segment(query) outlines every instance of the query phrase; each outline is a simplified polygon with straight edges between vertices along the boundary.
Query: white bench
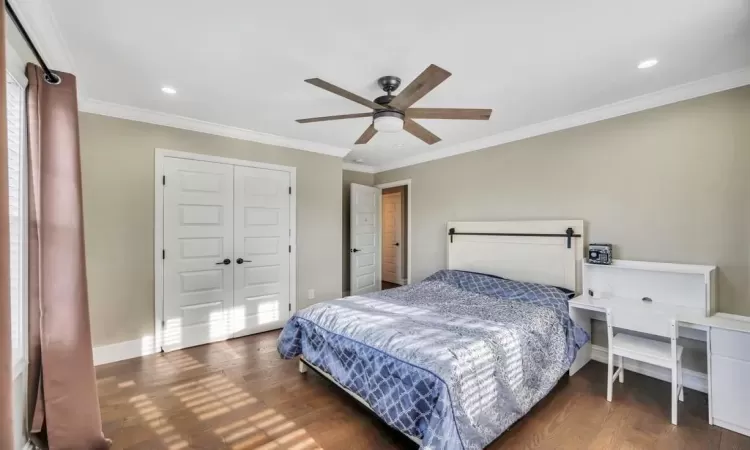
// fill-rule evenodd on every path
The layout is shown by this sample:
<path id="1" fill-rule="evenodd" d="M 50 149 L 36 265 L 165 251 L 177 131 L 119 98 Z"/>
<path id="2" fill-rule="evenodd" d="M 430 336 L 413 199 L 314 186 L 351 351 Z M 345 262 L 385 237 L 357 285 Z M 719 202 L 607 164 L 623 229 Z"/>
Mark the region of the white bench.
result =
<path id="1" fill-rule="evenodd" d="M 624 333 L 614 334 L 613 328 L 639 329 L 639 327 L 629 321 L 633 318 L 627 314 L 620 316 L 617 312 L 618 307 L 607 311 L 608 349 L 608 369 L 607 400 L 611 402 L 615 378 L 619 378 L 620 383 L 624 383 L 624 358 L 630 359 L 651 364 L 670 369 L 672 374 L 672 405 L 671 422 L 676 426 L 678 418 L 677 402 L 684 400 L 682 376 L 682 359 L 683 347 L 677 344 L 677 327 L 674 320 L 655 317 L 649 319 L 648 334 L 670 338 L 670 343 Z M 613 364 L 615 355 L 619 358 L 618 362 L 619 368 L 615 373 Z"/>

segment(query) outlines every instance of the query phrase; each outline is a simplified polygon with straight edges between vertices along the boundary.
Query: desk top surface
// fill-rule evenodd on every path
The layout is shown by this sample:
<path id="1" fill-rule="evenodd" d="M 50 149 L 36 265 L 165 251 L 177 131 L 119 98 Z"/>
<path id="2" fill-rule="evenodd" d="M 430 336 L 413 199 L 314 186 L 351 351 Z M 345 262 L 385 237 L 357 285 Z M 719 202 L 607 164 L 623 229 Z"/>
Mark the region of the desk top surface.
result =
<path id="1" fill-rule="evenodd" d="M 657 303 L 636 303 L 631 299 L 609 298 L 594 298 L 587 295 L 581 295 L 569 300 L 569 307 L 597 311 L 603 311 L 626 307 L 630 312 L 641 311 L 645 317 L 655 314 L 671 317 L 680 322 L 696 325 L 713 327 L 750 333 L 750 316 L 746 320 L 734 318 L 730 315 L 718 314 L 711 316 L 706 316 L 695 309 Z"/>

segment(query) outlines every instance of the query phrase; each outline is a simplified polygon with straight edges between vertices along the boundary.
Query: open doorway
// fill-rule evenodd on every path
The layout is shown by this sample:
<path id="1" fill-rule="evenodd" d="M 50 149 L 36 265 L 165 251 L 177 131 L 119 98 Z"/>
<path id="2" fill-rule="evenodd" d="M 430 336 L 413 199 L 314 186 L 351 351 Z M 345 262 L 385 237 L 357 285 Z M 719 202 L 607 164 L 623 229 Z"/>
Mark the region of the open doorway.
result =
<path id="1" fill-rule="evenodd" d="M 399 287 L 409 283 L 409 236 L 410 222 L 409 218 L 410 206 L 410 184 L 408 180 L 400 182 L 386 184 L 377 186 L 381 191 L 381 289 L 387 289 Z"/>
<path id="2" fill-rule="evenodd" d="M 349 187 L 349 234 L 348 239 L 350 295 L 359 295 L 409 284 L 411 279 L 411 180 L 405 180 L 373 186 L 351 183 Z"/>

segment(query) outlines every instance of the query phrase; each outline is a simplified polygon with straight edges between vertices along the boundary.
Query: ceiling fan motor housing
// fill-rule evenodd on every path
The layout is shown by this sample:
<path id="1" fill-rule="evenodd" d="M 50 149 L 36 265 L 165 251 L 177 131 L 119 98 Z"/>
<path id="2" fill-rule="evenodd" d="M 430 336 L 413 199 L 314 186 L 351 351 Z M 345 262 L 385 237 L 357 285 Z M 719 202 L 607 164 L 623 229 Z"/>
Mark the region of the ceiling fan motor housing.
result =
<path id="1" fill-rule="evenodd" d="M 378 79 L 378 83 L 379 87 L 389 94 L 393 92 L 398 89 L 401 83 L 401 78 L 394 76 L 383 76 Z"/>
<path id="2" fill-rule="evenodd" d="M 373 101 L 376 103 L 383 106 L 388 106 L 389 104 L 395 97 L 391 95 L 385 95 L 383 96 L 378 97 Z"/>

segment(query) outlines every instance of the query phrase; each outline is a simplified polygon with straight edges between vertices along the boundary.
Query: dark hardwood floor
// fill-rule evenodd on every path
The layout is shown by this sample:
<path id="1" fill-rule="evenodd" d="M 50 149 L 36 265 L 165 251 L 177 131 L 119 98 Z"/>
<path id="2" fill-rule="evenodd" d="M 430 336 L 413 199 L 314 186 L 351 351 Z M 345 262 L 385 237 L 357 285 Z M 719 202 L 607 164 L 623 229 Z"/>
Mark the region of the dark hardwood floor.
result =
<path id="1" fill-rule="evenodd" d="M 297 361 L 281 360 L 276 351 L 277 331 L 245 338 L 125 361 L 97 367 L 98 388 L 105 434 L 114 441 L 113 448 L 154 450 L 215 449 L 413 449 L 417 446 L 382 423 L 374 415 L 313 371 L 303 375 L 297 372 Z M 613 404 L 605 400 L 606 366 L 592 362 L 574 377 L 564 379 L 553 392 L 488 448 L 493 449 L 720 449 L 750 449 L 750 438 L 707 424 L 707 397 L 703 394 L 687 390 L 679 415 L 680 425 L 676 427 L 669 423 L 669 384 L 632 373 L 626 373 L 624 385 L 616 384 Z"/>
<path id="2" fill-rule="evenodd" d="M 401 287 L 401 285 L 400 285 L 386 281 L 381 281 L 381 286 L 382 290 L 390 289 L 395 288 Z"/>

